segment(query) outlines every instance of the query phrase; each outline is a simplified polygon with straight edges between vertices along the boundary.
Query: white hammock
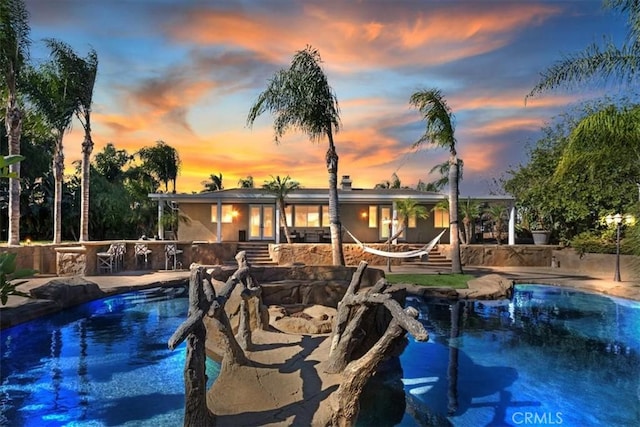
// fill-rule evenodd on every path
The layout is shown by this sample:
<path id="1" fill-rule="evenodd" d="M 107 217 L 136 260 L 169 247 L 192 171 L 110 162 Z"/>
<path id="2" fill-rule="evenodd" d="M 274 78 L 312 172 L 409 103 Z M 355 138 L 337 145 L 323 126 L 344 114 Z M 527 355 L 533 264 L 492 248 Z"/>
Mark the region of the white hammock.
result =
<path id="1" fill-rule="evenodd" d="M 438 242 L 446 230 L 443 231 L 425 246 L 419 249 L 401 252 L 391 252 L 380 250 L 367 246 L 356 238 L 349 230 L 343 227 L 344 229 L 351 237 L 365 252 L 389 258 L 406 258 L 419 257 L 424 255 L 428 255 Z"/>

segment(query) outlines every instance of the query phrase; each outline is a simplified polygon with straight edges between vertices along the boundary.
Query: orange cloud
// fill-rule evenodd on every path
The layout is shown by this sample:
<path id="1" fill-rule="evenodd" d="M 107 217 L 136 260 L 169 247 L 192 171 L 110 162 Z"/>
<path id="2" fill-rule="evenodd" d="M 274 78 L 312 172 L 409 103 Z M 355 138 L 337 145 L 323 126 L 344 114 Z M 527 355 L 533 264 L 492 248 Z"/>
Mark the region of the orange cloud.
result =
<path id="1" fill-rule="evenodd" d="M 417 3 L 415 8 L 398 8 L 390 13 L 384 5 L 369 6 L 365 14 L 361 8 L 341 7 L 341 12 L 337 15 L 330 2 L 322 3 L 315 2 L 303 4 L 303 12 L 294 18 L 284 13 L 273 14 L 269 11 L 248 13 L 225 10 L 193 9 L 190 14 L 167 29 L 171 37 L 178 42 L 206 45 L 231 45 L 258 52 L 265 58 L 277 63 L 289 60 L 291 53 L 310 43 L 325 53 L 328 67 L 345 70 L 368 67 L 395 66 L 418 63 L 437 64 L 490 51 L 504 45 L 515 31 L 538 24 L 559 12 L 559 8 L 550 5 L 525 3 L 495 4 L 482 3 L 481 7 L 469 7 L 468 3 L 431 9 L 422 3 Z M 376 17 L 376 6 L 381 9 Z"/>

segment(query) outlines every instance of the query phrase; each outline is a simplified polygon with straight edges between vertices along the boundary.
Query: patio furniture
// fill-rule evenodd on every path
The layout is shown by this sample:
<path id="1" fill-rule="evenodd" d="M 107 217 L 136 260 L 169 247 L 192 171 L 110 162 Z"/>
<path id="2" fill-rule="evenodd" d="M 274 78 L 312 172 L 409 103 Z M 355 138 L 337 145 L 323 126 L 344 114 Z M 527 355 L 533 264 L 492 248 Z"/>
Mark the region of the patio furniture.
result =
<path id="1" fill-rule="evenodd" d="M 120 271 L 124 269 L 124 259 L 126 251 L 126 246 L 125 242 L 118 242 L 114 244 L 115 246 L 115 271 Z"/>
<path id="2" fill-rule="evenodd" d="M 144 263 L 145 270 L 147 267 L 148 269 L 148 257 L 152 252 L 148 247 L 146 243 L 136 243 L 134 249 L 135 256 L 136 260 L 136 267 L 141 259 Z"/>
<path id="3" fill-rule="evenodd" d="M 173 265 L 173 270 L 176 270 L 177 264 L 177 256 L 183 252 L 182 250 L 178 249 L 176 244 L 167 244 L 165 247 L 165 270 L 168 270 L 169 264 L 172 259 Z"/>
<path id="4" fill-rule="evenodd" d="M 112 243 L 106 251 L 96 253 L 97 261 L 97 265 L 98 273 L 113 273 L 116 268 L 116 258 L 118 249 L 116 243 Z"/>

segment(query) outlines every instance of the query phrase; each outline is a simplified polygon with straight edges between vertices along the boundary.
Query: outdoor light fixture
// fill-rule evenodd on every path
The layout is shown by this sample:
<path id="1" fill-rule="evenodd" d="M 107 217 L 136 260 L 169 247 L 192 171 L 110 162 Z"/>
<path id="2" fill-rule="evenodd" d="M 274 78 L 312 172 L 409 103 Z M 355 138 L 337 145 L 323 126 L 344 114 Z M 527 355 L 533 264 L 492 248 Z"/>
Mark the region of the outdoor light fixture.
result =
<path id="1" fill-rule="evenodd" d="M 621 281 L 620 274 L 620 234 L 621 226 L 624 222 L 625 225 L 632 225 L 635 223 L 635 219 L 631 214 L 623 215 L 619 213 L 614 215 L 608 214 L 605 218 L 607 225 L 615 224 L 616 228 L 616 257 L 615 266 L 614 281 L 619 282 Z"/>
<path id="2" fill-rule="evenodd" d="M 368 213 L 366 211 L 362 211 L 361 213 L 361 217 L 362 219 L 366 219 L 368 217 Z"/>

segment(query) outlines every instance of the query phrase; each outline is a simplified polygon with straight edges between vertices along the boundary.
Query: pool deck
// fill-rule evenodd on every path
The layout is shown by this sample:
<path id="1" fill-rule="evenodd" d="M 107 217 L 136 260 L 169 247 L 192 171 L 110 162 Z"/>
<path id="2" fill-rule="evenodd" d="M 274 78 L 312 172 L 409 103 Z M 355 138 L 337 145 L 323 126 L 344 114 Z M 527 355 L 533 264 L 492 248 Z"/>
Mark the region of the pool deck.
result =
<path id="1" fill-rule="evenodd" d="M 498 274 L 517 283 L 532 283 L 562 286 L 633 300 L 640 301 L 640 282 L 623 277 L 623 281 L 615 282 L 612 277 L 603 277 L 581 274 L 575 271 L 569 271 L 558 268 L 536 267 L 491 267 L 465 266 L 463 272 L 479 277 L 491 274 Z M 82 278 L 86 281 L 95 283 L 106 294 L 120 293 L 138 289 L 151 287 L 188 279 L 190 274 L 188 270 L 176 271 L 129 271 L 108 275 L 89 276 Z M 10 317 L 15 317 L 8 323 L 15 324 L 46 313 L 51 310 L 43 310 L 40 314 L 38 308 L 33 299 L 16 296 L 10 296 L 6 305 L 0 308 L 0 317 L 8 313 L 3 311 L 14 308 L 21 308 L 21 310 L 12 310 Z M 392 266 L 392 273 L 431 274 L 444 274 L 451 271 L 447 269 L 416 265 Z M 39 287 L 55 279 L 64 280 L 64 277 L 50 276 L 41 276 L 28 279 L 17 288 L 21 291 L 29 294 L 30 289 Z M 379 268 L 386 271 L 385 266 L 371 266 L 371 268 Z M 28 319 L 18 319 L 22 316 L 22 312 Z"/>

